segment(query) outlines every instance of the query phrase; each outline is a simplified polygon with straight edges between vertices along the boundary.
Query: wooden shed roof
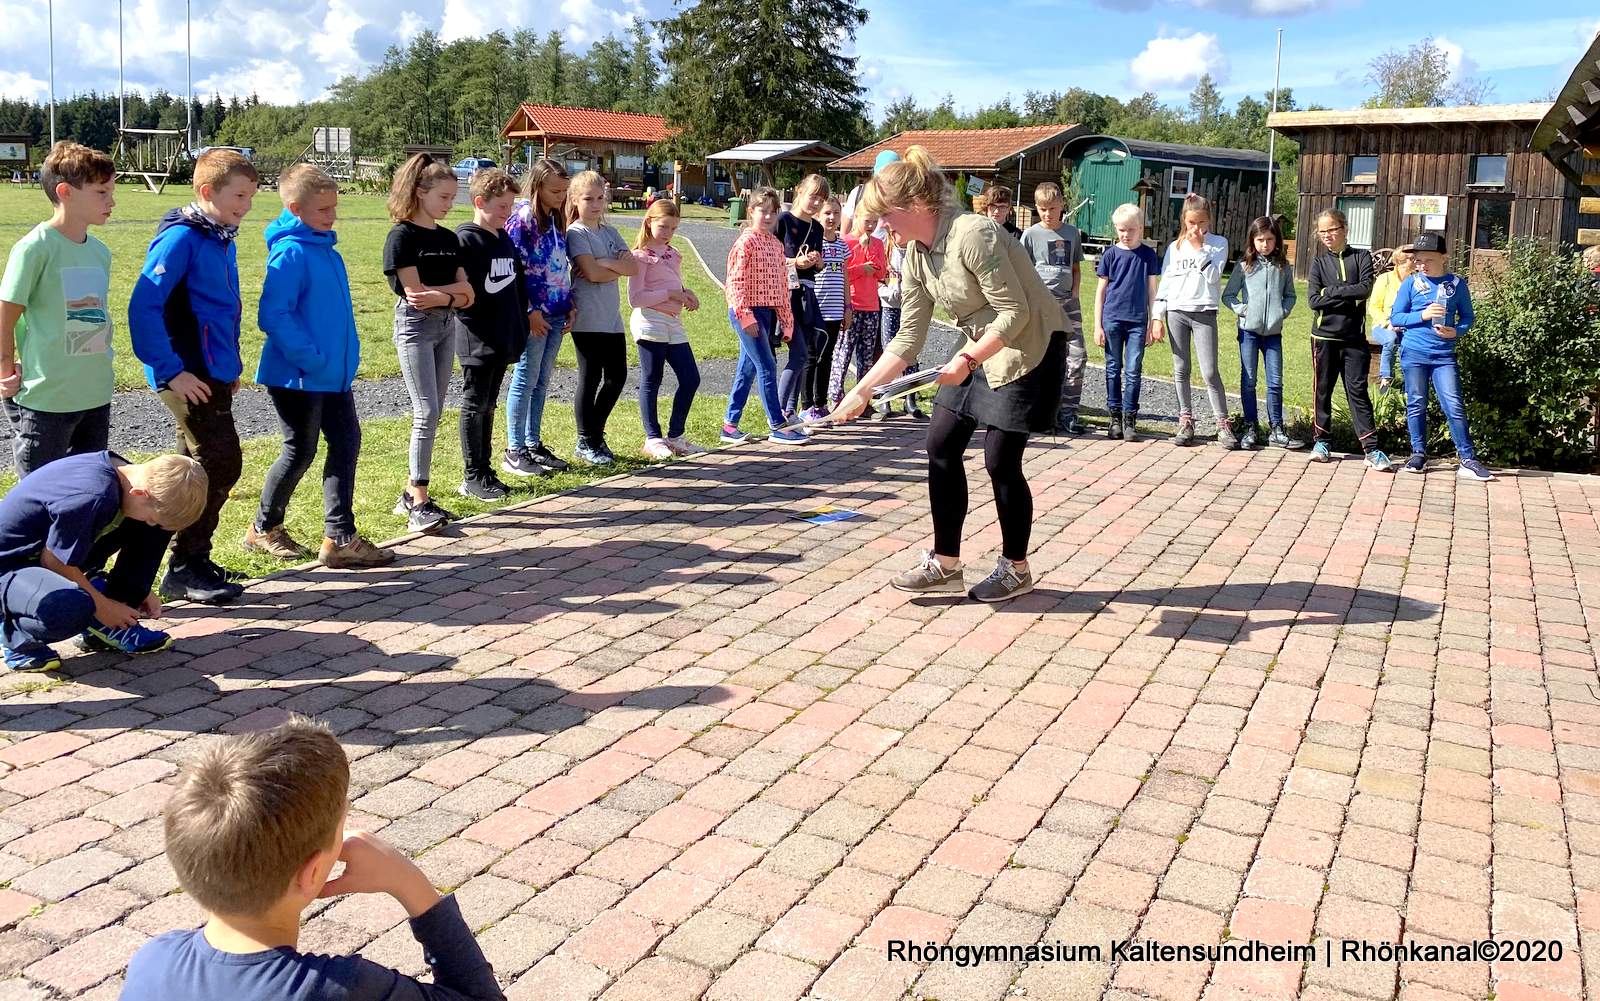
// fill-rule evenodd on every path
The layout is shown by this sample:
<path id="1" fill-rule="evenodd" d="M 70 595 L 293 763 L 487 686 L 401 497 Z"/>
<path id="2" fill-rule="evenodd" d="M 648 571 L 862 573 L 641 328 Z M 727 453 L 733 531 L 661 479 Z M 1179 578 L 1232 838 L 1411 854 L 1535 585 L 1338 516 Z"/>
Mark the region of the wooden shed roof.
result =
<path id="1" fill-rule="evenodd" d="M 829 171 L 863 172 L 872 170 L 877 155 L 884 150 L 891 150 L 903 156 L 912 145 L 919 145 L 925 148 L 941 166 L 952 169 L 995 170 L 1001 163 L 1030 153 L 1055 141 L 1063 140 L 1077 133 L 1083 126 L 1069 124 L 993 129 L 917 130 L 904 131 L 828 164 Z"/>
<path id="2" fill-rule="evenodd" d="M 1130 154 L 1144 160 L 1161 163 L 1266 172 L 1269 160 L 1267 153 L 1260 150 L 1203 146 L 1124 138 L 1106 135 L 1077 136 L 1071 143 L 1069 149 L 1073 154 L 1094 144 L 1108 141 L 1124 148 Z"/>
<path id="3" fill-rule="evenodd" d="M 502 131 L 502 136 L 521 138 L 548 136 L 555 138 L 631 142 L 650 145 L 663 141 L 672 133 L 663 117 L 657 116 L 607 111 L 594 109 L 522 103 Z"/>
<path id="4" fill-rule="evenodd" d="M 1434 108 L 1385 108 L 1284 112 L 1269 113 L 1267 124 L 1278 131 L 1290 132 L 1314 127 L 1470 124 L 1516 122 L 1538 122 L 1551 108 L 1547 101 L 1521 104 L 1475 105 Z"/>

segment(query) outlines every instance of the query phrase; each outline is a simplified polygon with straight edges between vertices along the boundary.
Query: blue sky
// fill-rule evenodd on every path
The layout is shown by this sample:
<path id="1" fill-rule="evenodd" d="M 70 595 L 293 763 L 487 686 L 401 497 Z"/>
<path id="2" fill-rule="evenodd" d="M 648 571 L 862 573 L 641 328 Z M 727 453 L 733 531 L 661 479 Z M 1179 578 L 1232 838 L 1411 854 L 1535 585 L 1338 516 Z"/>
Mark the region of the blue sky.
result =
<path id="1" fill-rule="evenodd" d="M 1046 90 L 1079 86 L 1127 97 L 1151 89 L 1167 100 L 1181 101 L 1201 72 L 1210 71 L 1230 101 L 1245 93 L 1262 94 L 1271 87 L 1275 27 L 1284 27 L 1283 81 L 1301 100 L 1342 108 L 1358 104 L 1369 92 L 1364 69 L 1374 54 L 1433 35 L 1467 73 L 1490 80 L 1495 102 L 1542 100 L 1559 84 L 1600 26 L 1600 8 L 1574 0 L 1524 0 L 1514 7 L 1490 0 L 1459 0 L 1412 9 L 1449 12 L 1448 19 L 1390 15 L 1398 7 L 1387 0 L 1065 0 L 867 0 L 871 19 L 857 39 L 862 75 L 876 110 L 906 94 L 931 105 L 948 92 L 968 109 L 1032 88 Z M 269 101 L 314 98 L 334 80 L 379 58 L 386 47 L 430 26 L 451 37 L 519 27 L 561 31 L 576 49 L 625 26 L 634 14 L 657 18 L 671 12 L 666 0 L 193 0 L 196 92 L 257 93 Z M 116 89 L 116 0 L 55 0 L 56 82 L 58 96 L 85 89 Z M 183 0 L 123 0 L 129 85 L 182 92 L 184 85 Z M 0 0 L 0 95 L 42 97 L 47 89 L 46 0 Z"/>

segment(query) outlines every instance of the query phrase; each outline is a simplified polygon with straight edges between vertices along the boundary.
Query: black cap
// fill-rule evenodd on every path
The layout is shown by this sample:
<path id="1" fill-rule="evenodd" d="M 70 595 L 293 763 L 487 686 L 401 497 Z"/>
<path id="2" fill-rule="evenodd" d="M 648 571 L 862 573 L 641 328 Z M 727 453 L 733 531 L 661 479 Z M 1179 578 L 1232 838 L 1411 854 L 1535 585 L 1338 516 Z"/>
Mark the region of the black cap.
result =
<path id="1" fill-rule="evenodd" d="M 1425 232 L 1418 235 L 1407 249 L 1413 253 L 1426 252 L 1446 254 L 1446 242 L 1443 235 L 1435 232 Z"/>

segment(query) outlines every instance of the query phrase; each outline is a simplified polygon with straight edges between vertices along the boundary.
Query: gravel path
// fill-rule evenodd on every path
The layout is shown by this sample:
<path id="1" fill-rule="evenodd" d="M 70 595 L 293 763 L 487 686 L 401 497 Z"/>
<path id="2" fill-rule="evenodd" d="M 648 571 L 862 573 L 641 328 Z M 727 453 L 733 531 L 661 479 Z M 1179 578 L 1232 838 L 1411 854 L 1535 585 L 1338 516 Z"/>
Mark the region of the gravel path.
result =
<path id="1" fill-rule="evenodd" d="M 128 452 L 157 451 L 171 447 L 174 441 L 172 416 L 153 393 L 146 391 L 118 392 L 112 402 L 112 448 Z M 355 386 L 358 411 L 363 418 L 397 417 L 410 414 L 410 399 L 401 378 L 358 381 Z M 726 256 L 738 232 L 726 226 L 685 221 L 678 231 L 694 245 L 715 281 L 724 282 Z M 276 414 L 264 389 L 252 386 L 242 390 L 234 402 L 235 418 L 242 437 L 275 436 L 280 432 Z M 1141 422 L 1175 426 L 1177 410 L 1176 389 L 1170 381 L 1145 377 L 1141 394 Z M 962 335 L 951 326 L 934 323 L 922 354 L 924 364 L 941 365 L 954 353 Z M 701 360 L 702 386 L 707 393 L 725 395 L 731 386 L 737 362 L 730 359 Z M 1082 408 L 1086 414 L 1104 414 L 1105 382 L 1102 368 L 1090 365 L 1085 374 Z M 568 403 L 575 397 L 576 370 L 559 368 L 553 374 L 552 396 Z M 630 369 L 628 387 L 618 409 L 627 409 L 636 392 L 638 372 Z M 459 381 L 454 381 L 446 402 L 449 407 L 459 407 Z M 1202 434 L 1215 430 L 1208 415 L 1197 415 L 1197 423 Z M 12 461 L 10 447 L 0 447 L 0 468 L 10 468 Z M 9 423 L 0 422 L 0 441 L 9 441 L 12 435 Z M 670 397 L 670 376 L 662 397 Z M 1229 394 L 1230 404 L 1238 404 L 1238 396 Z"/>

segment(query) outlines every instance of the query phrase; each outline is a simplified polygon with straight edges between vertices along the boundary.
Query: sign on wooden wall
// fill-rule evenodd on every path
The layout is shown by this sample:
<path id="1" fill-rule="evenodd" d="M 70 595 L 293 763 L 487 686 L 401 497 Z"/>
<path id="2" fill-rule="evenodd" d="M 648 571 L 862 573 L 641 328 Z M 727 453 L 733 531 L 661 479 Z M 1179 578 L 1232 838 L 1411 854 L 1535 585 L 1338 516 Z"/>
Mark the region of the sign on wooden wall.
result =
<path id="1" fill-rule="evenodd" d="M 1403 214 L 1408 215 L 1442 216 L 1446 214 L 1449 200 L 1447 196 L 1425 195 L 1405 195 L 1403 201 Z"/>

